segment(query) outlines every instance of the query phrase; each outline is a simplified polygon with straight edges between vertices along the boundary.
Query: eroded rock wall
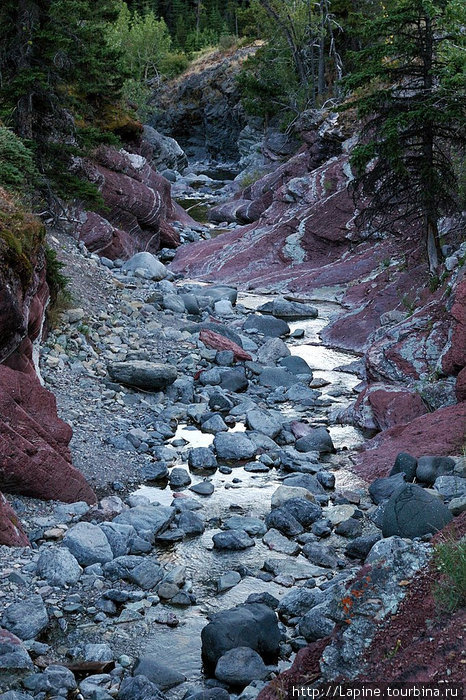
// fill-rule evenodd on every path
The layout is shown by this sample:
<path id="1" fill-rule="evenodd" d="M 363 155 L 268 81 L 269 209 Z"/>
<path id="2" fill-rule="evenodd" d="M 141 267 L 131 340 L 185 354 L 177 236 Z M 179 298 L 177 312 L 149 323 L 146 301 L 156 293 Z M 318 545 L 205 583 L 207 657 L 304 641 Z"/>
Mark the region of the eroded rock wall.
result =
<path id="1" fill-rule="evenodd" d="M 0 308 L 0 488 L 9 493 L 21 493 L 35 497 L 68 501 L 85 500 L 95 502 L 95 496 L 82 475 L 72 467 L 68 445 L 71 438 L 71 428 L 58 418 L 54 396 L 41 386 L 33 361 L 33 344 L 40 337 L 45 310 L 49 299 L 43 242 L 44 232 L 40 222 L 21 208 L 7 192 L 0 190 Z M 6 499 L 0 493 L 0 544 L 19 546 L 27 544 L 27 538 Z"/>

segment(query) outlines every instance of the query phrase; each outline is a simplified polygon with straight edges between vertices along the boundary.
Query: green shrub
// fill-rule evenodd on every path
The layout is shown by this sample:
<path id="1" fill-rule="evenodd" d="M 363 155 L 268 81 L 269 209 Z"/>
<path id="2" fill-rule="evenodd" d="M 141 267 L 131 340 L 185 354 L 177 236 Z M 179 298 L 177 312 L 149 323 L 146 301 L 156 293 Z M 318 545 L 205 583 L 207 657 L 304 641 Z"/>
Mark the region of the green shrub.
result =
<path id="1" fill-rule="evenodd" d="M 46 267 L 46 280 L 49 287 L 51 303 L 53 305 L 59 294 L 65 292 L 69 281 L 67 277 L 63 275 L 62 270 L 65 266 L 62 262 L 58 260 L 56 251 L 48 246 L 45 247 Z"/>
<path id="2" fill-rule="evenodd" d="M 185 71 L 189 65 L 189 60 L 185 53 L 168 53 L 161 61 L 161 70 L 164 76 L 168 78 L 176 77 Z"/>
<path id="3" fill-rule="evenodd" d="M 29 183 L 33 183 L 36 179 L 38 174 L 34 162 L 34 157 L 32 153 L 18 137 L 9 129 L 0 124 L 0 185 L 8 189 L 18 190 L 23 188 Z"/>
<path id="4" fill-rule="evenodd" d="M 433 591 L 434 598 L 441 609 L 448 612 L 452 612 L 466 605 L 466 536 L 457 541 L 451 536 L 440 543 L 436 545 L 434 551 L 433 562 L 440 576 L 438 581 L 434 584 Z"/>

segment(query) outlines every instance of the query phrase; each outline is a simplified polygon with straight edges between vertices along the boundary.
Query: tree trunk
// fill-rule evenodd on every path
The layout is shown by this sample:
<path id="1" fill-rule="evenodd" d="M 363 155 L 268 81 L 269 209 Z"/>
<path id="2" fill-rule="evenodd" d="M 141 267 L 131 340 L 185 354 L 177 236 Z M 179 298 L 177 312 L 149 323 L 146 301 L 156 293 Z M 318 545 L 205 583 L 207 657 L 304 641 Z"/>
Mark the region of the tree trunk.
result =
<path id="1" fill-rule="evenodd" d="M 427 252 L 429 264 L 429 270 L 432 275 L 438 274 L 439 264 L 442 254 L 439 240 L 438 229 L 436 220 L 428 216 L 426 223 L 427 237 L 426 241 L 427 245 Z"/>

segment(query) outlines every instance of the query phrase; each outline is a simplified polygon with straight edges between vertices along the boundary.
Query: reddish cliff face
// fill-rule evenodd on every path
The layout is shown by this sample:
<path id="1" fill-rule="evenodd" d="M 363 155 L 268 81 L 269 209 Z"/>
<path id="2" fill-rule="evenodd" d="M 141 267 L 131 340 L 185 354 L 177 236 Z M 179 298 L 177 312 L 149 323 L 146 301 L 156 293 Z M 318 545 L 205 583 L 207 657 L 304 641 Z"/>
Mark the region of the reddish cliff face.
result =
<path id="1" fill-rule="evenodd" d="M 78 500 L 95 501 L 95 496 L 82 475 L 72 467 L 68 445 L 71 438 L 71 428 L 58 418 L 54 396 L 40 385 L 33 362 L 33 344 L 41 332 L 45 308 L 49 298 L 43 245 L 44 231 L 39 221 L 23 211 L 5 191 L 0 190 L 0 422 L 0 486 L 6 493 L 18 493 L 41 498 L 56 499 L 70 502 Z M 4 498 L 0 493 L 0 544 L 19 546 L 27 544 L 27 539 L 18 520 Z"/>
<path id="2" fill-rule="evenodd" d="M 105 205 L 105 212 L 79 212 L 78 236 L 90 251 L 111 259 L 120 258 L 125 259 L 140 251 L 144 250 L 155 253 L 162 247 L 176 248 L 180 243 L 179 233 L 173 228 L 172 223 L 178 221 L 189 225 L 195 223 L 184 210 L 171 199 L 171 184 L 153 168 L 144 156 L 108 147 L 102 147 L 96 152 L 93 160 L 83 160 L 76 164 L 78 171 L 98 187 Z"/>
<path id="3" fill-rule="evenodd" d="M 452 272 L 447 282 L 433 292 L 429 287 L 429 278 L 420 231 L 408 227 L 399 237 L 378 235 L 368 240 L 355 228 L 353 204 L 348 192 L 350 172 L 348 156 L 350 141 L 340 148 L 340 154 L 322 162 L 321 154 L 329 152 L 324 143 L 334 133 L 325 131 L 325 121 L 313 133 L 313 139 L 306 135 L 305 144 L 290 160 L 248 187 L 233 200 L 214 209 L 213 220 L 236 221 L 243 225 L 223 235 L 179 249 L 171 269 L 205 280 L 241 284 L 244 288 L 310 294 L 319 287 L 341 286 L 345 313 L 328 325 L 321 334 L 325 344 L 365 354 L 367 385 L 352 412 L 352 420 L 361 426 L 384 431 L 368 444 L 357 465 L 363 475 L 372 478 L 389 472 L 398 450 L 417 454 L 454 454 L 461 450 L 465 439 L 466 357 L 466 280 L 461 268 Z M 452 222 L 447 238 L 453 245 L 460 240 Z"/>

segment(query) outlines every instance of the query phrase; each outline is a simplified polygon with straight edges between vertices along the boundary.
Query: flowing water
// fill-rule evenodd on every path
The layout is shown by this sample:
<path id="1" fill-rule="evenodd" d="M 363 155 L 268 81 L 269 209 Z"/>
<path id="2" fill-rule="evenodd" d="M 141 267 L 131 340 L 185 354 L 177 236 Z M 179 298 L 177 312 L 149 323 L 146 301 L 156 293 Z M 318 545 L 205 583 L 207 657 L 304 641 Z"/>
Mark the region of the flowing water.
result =
<path id="1" fill-rule="evenodd" d="M 238 566 L 246 566 L 256 573 L 261 569 L 265 560 L 273 558 L 287 559 L 286 555 L 272 552 L 256 537 L 254 547 L 238 552 L 220 552 L 213 549 L 212 536 L 219 531 L 220 522 L 235 514 L 263 517 L 271 510 L 271 496 L 282 481 L 275 469 L 260 474 L 248 472 L 241 466 L 236 466 L 229 475 L 217 471 L 209 477 L 216 490 L 208 497 L 197 496 L 205 510 L 199 512 L 206 520 L 206 532 L 200 537 L 188 538 L 181 542 L 158 548 L 158 557 L 162 562 L 185 566 L 198 604 L 176 613 L 181 623 L 173 630 L 159 625 L 146 639 L 145 652 L 157 654 L 160 661 L 171 665 L 176 657 L 176 667 L 192 681 L 201 680 L 201 631 L 207 621 L 207 614 L 243 603 L 250 594 L 266 591 L 279 598 L 289 590 L 285 587 L 246 575 L 238 585 L 226 592 L 217 595 L 216 582 L 220 575 Z M 312 369 L 314 378 L 328 382 L 321 390 L 325 406 L 311 409 L 281 404 L 280 409 L 286 416 L 299 417 L 310 416 L 315 423 L 327 423 L 328 411 L 338 406 L 344 406 L 354 399 L 354 388 L 360 381 L 352 372 L 343 372 L 339 368 L 355 361 L 356 355 L 331 349 L 322 345 L 319 334 L 332 317 L 342 309 L 335 301 L 313 301 L 319 312 L 318 318 L 290 323 L 291 330 L 304 329 L 304 335 L 300 340 L 289 339 L 288 343 L 291 354 L 304 358 Z M 338 488 L 362 488 L 363 482 L 338 464 L 344 450 L 353 449 L 363 442 L 364 436 L 354 427 L 333 425 L 329 428 L 338 454 L 326 458 L 329 467 L 335 469 Z M 185 455 L 191 447 L 209 447 L 214 436 L 189 425 L 180 425 L 173 440 L 183 438 L 187 442 Z M 164 505 L 169 505 L 174 497 L 170 487 L 142 485 L 136 492 Z M 238 303 L 249 309 L 255 309 L 272 297 L 240 293 Z M 202 476 L 191 474 L 193 484 L 203 480 Z M 287 557 L 293 561 L 309 562 L 301 557 Z M 244 430 L 245 426 L 239 422 L 232 430 Z M 183 456 L 177 466 L 188 466 Z M 177 697 L 174 689 L 170 697 Z"/>

